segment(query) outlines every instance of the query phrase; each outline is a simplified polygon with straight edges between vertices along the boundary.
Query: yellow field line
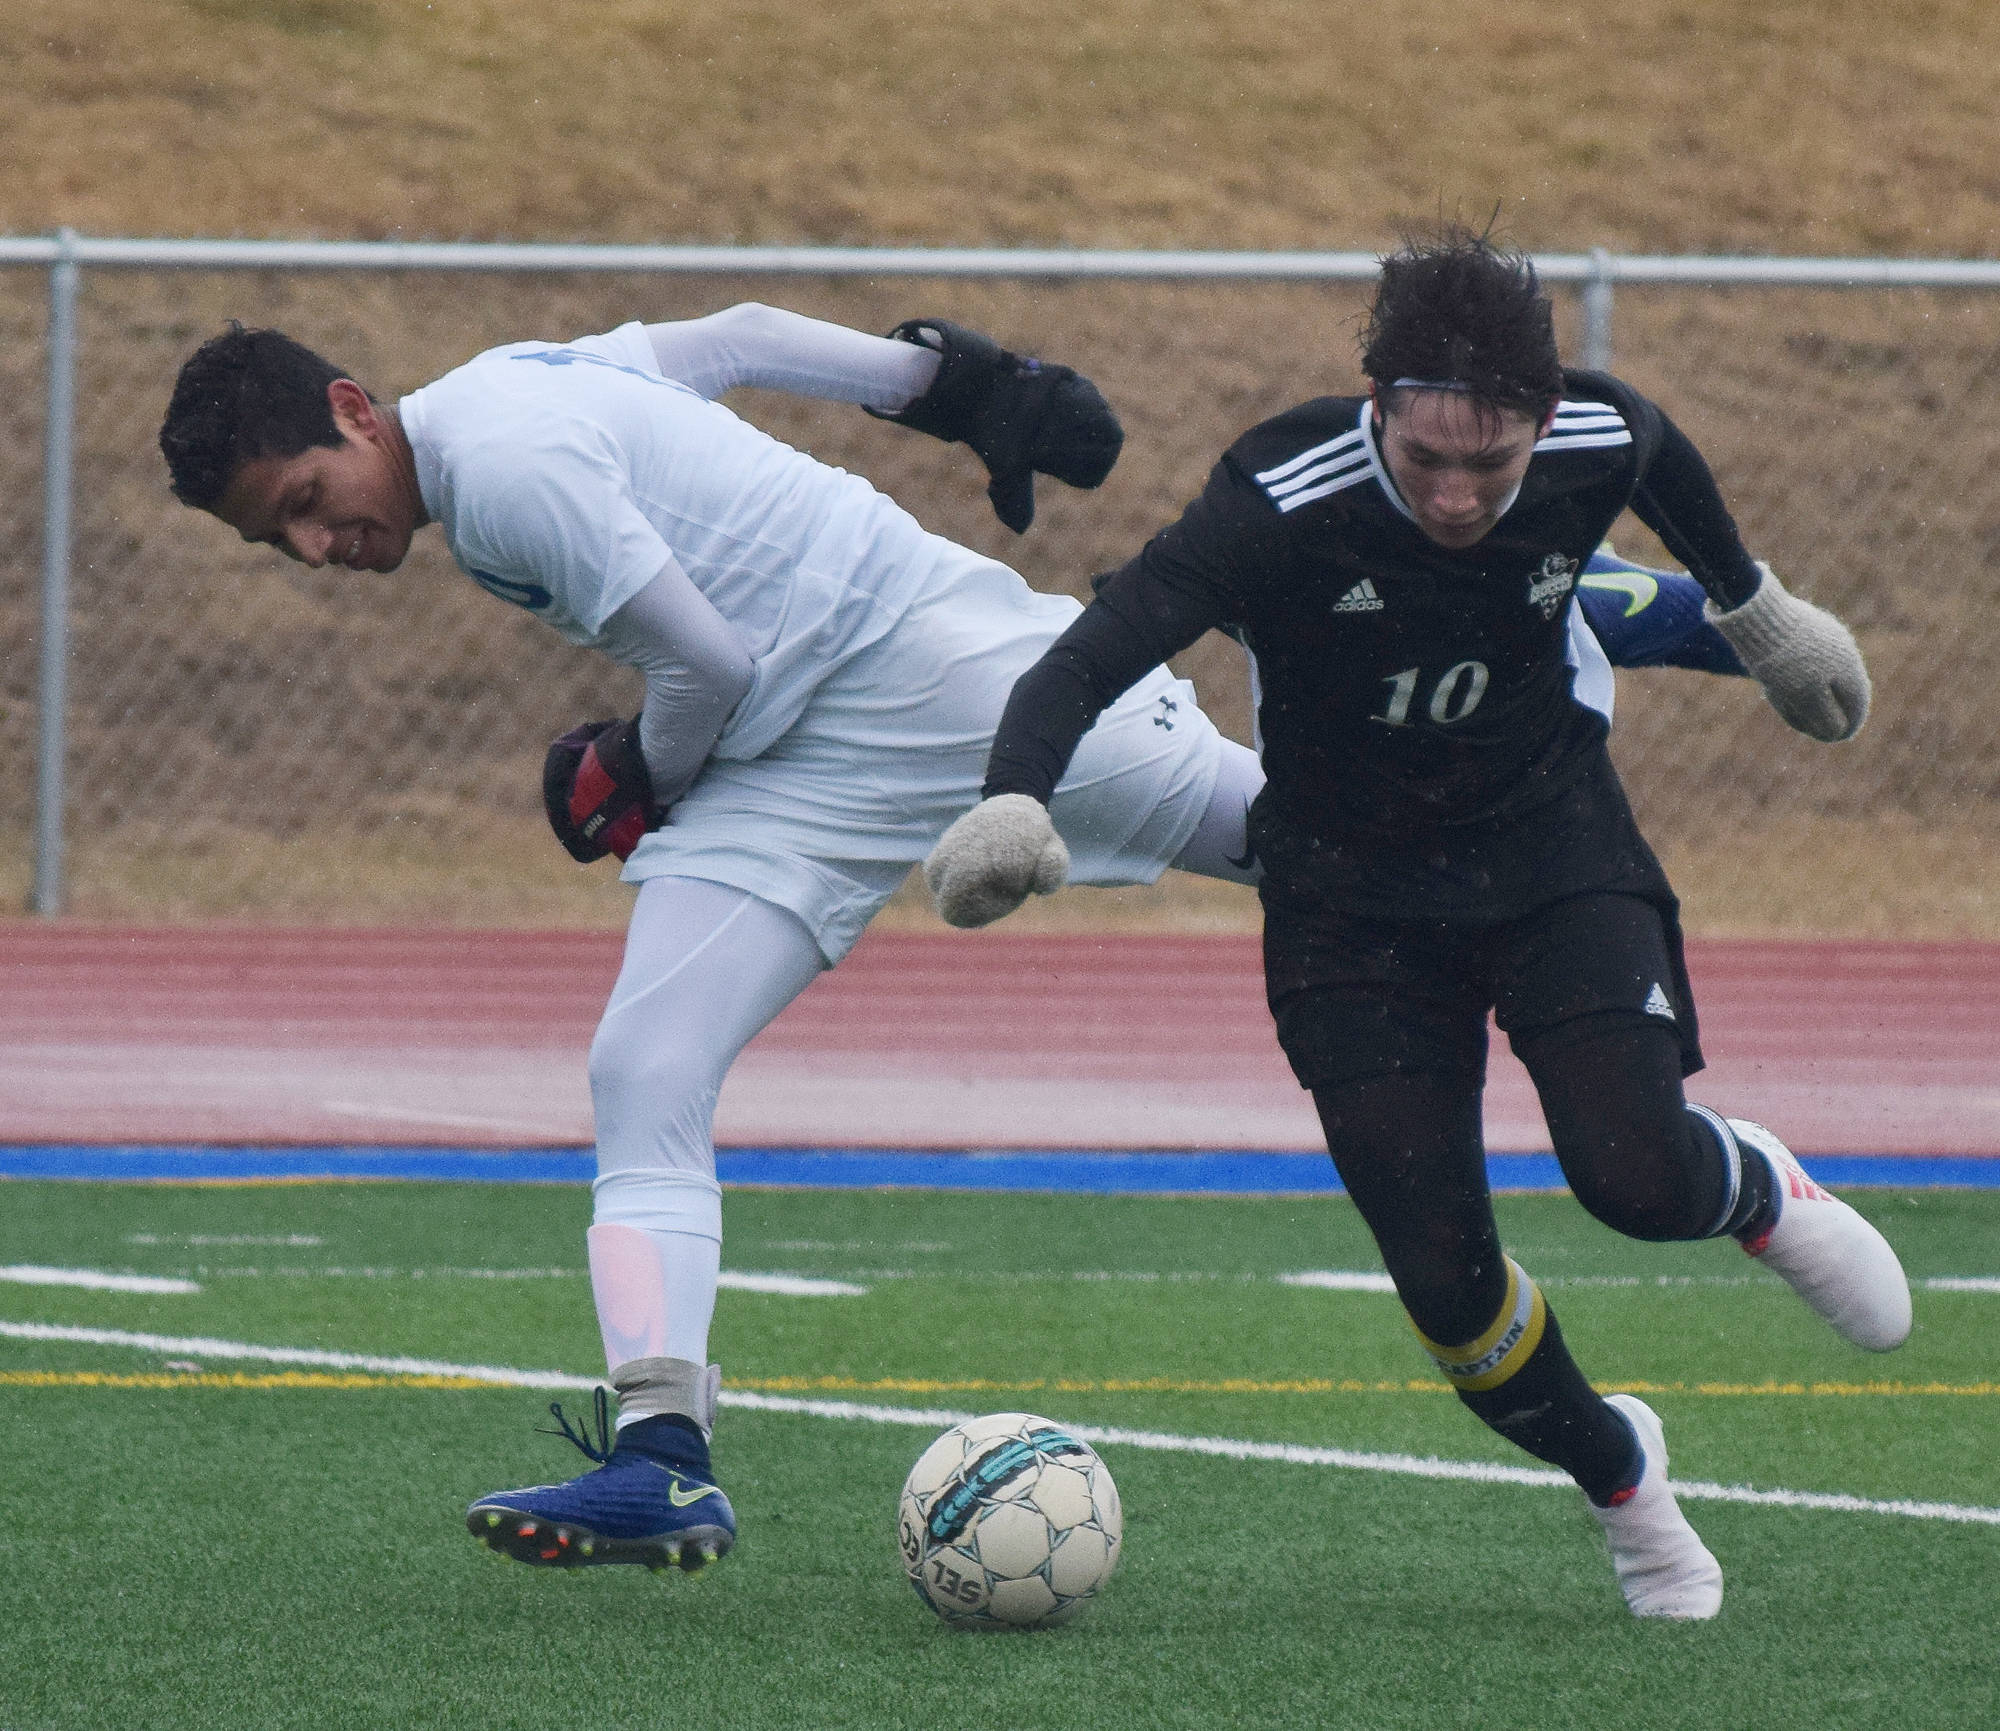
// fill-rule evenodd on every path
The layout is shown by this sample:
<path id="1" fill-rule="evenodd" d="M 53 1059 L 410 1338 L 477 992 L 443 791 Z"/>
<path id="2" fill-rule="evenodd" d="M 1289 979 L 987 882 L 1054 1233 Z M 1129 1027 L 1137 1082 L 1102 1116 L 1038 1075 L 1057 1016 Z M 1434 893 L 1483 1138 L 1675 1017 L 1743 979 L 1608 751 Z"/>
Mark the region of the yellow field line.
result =
<path id="1" fill-rule="evenodd" d="M 1029 1380 L 812 1377 L 730 1379 L 729 1387 L 768 1393 L 1037 1394 L 1165 1394 L 1294 1395 L 1447 1393 L 1450 1387 L 1441 1381 L 1417 1378 L 1370 1381 L 1352 1379 L 1228 1380 L 1126 1379 L 1041 1379 Z M 471 1377 L 334 1372 L 184 1372 L 114 1373 L 79 1371 L 0 1371 L 0 1387 L 40 1388 L 81 1387 L 157 1389 L 336 1390 L 390 1388 L 471 1390 L 495 1388 L 494 1382 Z M 1829 1397 L 2000 1396 L 2000 1382 L 1766 1382 L 1752 1383 L 1625 1381 L 1597 1384 L 1601 1392 L 1737 1397 Z"/>
<path id="2" fill-rule="evenodd" d="M 431 1375 L 396 1375 L 320 1372 L 233 1373 L 205 1372 L 109 1373 L 81 1371 L 0 1371 L 0 1387 L 93 1387 L 159 1389 L 195 1388 L 268 1390 L 275 1389 L 361 1389 L 393 1387 L 420 1389 L 493 1389 L 494 1383 L 474 1378 Z"/>

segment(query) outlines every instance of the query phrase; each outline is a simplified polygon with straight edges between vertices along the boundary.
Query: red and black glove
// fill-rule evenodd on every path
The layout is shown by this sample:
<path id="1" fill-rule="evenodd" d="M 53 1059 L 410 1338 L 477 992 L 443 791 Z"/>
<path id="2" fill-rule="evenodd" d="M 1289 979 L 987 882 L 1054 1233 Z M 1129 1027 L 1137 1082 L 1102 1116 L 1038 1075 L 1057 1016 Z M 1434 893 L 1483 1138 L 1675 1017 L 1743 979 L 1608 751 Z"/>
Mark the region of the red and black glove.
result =
<path id="1" fill-rule="evenodd" d="M 556 837 L 574 859 L 588 864 L 609 854 L 625 861 L 646 832 L 658 827 L 665 814 L 658 808 L 639 742 L 639 722 L 638 718 L 582 723 L 553 742 L 545 757 L 543 783 L 545 808 Z"/>

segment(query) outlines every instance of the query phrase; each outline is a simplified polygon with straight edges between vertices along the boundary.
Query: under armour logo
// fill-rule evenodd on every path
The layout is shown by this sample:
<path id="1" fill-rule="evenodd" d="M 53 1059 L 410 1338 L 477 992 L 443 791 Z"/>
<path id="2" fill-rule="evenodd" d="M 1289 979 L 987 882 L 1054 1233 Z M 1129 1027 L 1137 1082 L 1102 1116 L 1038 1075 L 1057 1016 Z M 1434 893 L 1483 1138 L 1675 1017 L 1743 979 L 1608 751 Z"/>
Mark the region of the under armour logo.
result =
<path id="1" fill-rule="evenodd" d="M 1162 696 L 1156 700 L 1161 711 L 1153 717 L 1153 724 L 1171 731 L 1176 725 L 1172 718 L 1177 712 L 1178 704 L 1168 697 Z"/>

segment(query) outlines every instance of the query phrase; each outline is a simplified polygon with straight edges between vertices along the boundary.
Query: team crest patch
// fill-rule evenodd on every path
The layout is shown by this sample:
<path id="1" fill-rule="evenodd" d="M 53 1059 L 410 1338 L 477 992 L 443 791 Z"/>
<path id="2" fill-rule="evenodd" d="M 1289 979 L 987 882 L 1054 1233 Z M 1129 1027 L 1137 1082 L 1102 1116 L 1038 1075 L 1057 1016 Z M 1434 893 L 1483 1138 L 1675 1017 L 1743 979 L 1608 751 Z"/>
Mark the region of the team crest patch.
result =
<path id="1" fill-rule="evenodd" d="M 1573 591 L 1580 562 L 1557 553 L 1551 553 L 1545 556 L 1538 571 L 1530 577 L 1527 594 L 1528 603 L 1539 609 L 1544 619 L 1551 619 Z"/>

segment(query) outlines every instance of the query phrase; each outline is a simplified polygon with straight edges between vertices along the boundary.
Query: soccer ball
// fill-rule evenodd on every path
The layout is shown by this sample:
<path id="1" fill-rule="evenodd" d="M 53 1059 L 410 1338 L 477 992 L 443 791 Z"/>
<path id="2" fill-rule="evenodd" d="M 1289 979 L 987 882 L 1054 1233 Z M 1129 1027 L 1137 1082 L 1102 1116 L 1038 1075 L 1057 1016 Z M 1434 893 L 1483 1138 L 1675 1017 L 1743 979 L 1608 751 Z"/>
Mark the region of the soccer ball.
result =
<path id="1" fill-rule="evenodd" d="M 900 1500 L 898 1534 L 904 1566 L 919 1597 L 949 1625 L 968 1628 L 1039 1627 L 1065 1622 L 1101 1587 L 1116 1565 L 1122 1538 L 1122 1511 L 1115 1482 L 1095 1452 L 1047 1419 L 1019 1412 L 971 1418 L 945 1432 L 923 1452 L 908 1476 Z"/>

